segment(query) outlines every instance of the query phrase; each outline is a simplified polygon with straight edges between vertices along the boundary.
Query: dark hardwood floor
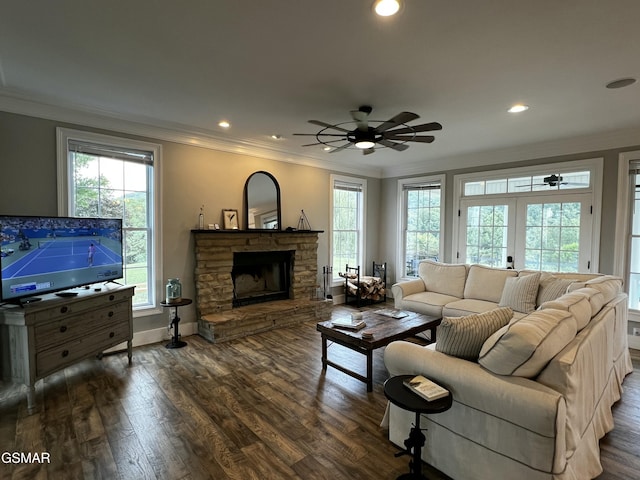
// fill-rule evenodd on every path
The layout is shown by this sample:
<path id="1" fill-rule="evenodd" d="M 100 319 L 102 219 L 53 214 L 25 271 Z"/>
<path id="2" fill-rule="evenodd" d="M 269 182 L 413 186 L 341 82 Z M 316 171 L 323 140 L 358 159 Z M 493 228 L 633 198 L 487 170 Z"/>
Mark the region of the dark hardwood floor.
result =
<path id="1" fill-rule="evenodd" d="M 379 425 L 386 403 L 381 386 L 387 375 L 382 360 L 382 349 L 376 351 L 374 360 L 375 376 L 374 392 L 367 393 L 365 384 L 331 368 L 322 372 L 320 336 L 313 321 L 299 326 L 277 330 L 226 343 L 212 345 L 197 336 L 187 337 L 188 347 L 175 350 L 165 349 L 164 343 L 135 348 L 132 367 L 128 367 L 126 353 L 80 363 L 37 383 L 38 412 L 27 415 L 24 386 L 0 384 L 0 452 L 49 453 L 50 463 L 15 464 L 0 462 L 0 479 L 216 479 L 332 479 L 392 479 L 408 471 L 408 457 L 393 457 L 397 451 Z M 603 480 L 635 478 L 640 468 L 640 382 L 638 375 L 640 352 L 633 351 L 635 370 L 625 381 L 625 395 L 614 408 L 616 427 L 602 442 Z M 365 357 L 335 344 L 328 349 L 330 357 L 364 373 Z M 440 480 L 448 478 L 425 465 L 429 478 Z M 349 307 L 334 308 L 334 315 L 349 315 Z"/>

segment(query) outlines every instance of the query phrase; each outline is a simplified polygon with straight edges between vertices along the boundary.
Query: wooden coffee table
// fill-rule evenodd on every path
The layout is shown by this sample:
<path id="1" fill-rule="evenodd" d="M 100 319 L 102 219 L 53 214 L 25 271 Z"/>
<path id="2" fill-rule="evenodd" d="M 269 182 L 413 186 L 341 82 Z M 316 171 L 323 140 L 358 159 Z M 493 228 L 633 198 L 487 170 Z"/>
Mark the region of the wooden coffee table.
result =
<path id="1" fill-rule="evenodd" d="M 404 339 L 425 331 L 429 330 L 431 334 L 431 340 L 435 342 L 436 328 L 441 323 L 441 318 L 413 312 L 405 311 L 408 315 L 398 319 L 375 313 L 375 309 L 362 312 L 366 327 L 359 330 L 353 330 L 333 326 L 331 320 L 318 323 L 316 328 L 321 333 L 322 343 L 322 367 L 324 371 L 329 365 L 367 384 L 367 391 L 371 392 L 373 388 L 373 351 L 378 348 L 383 347 L 394 341 Z M 360 353 L 366 356 L 366 377 L 328 359 L 327 354 L 327 341 L 331 341 Z M 362 338 L 362 332 L 369 332 L 373 334 L 372 338 Z"/>

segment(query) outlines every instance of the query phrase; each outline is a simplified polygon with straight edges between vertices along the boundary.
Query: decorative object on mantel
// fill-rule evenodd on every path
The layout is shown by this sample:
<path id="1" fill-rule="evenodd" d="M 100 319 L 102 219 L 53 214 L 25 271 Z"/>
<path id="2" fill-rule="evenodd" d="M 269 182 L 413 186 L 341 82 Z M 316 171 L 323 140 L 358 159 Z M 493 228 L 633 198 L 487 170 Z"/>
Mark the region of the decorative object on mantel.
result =
<path id="1" fill-rule="evenodd" d="M 270 173 L 265 171 L 258 171 L 250 175 L 245 184 L 244 193 L 244 220 L 245 229 L 268 230 L 281 230 L 281 221 L 280 188 L 278 183 L 274 176 Z"/>
<path id="2" fill-rule="evenodd" d="M 203 211 L 204 209 L 204 205 L 202 205 L 200 209 L 198 224 L 198 227 L 200 230 L 204 229 L 204 215 Z"/>
<path id="3" fill-rule="evenodd" d="M 223 224 L 225 229 L 238 229 L 238 213 L 237 209 L 222 209 L 223 219 Z"/>
<path id="4" fill-rule="evenodd" d="M 311 227 L 307 217 L 303 210 L 301 210 L 301 215 L 298 222 L 297 230 L 301 230 L 303 231 L 307 230 L 311 230 Z"/>

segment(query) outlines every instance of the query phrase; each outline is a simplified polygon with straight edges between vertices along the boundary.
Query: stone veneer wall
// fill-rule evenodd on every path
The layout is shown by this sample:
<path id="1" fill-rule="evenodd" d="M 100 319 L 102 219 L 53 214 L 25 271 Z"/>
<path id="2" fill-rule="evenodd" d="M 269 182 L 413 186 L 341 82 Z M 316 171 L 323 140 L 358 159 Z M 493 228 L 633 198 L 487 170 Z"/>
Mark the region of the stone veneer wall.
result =
<path id="1" fill-rule="evenodd" d="M 317 284 L 317 244 L 319 231 L 289 232 L 281 231 L 247 230 L 221 231 L 194 230 L 196 264 L 195 275 L 198 330 L 202 336 L 213 342 L 227 340 L 314 318 L 327 319 L 331 308 L 331 302 L 314 300 Z M 237 252 L 255 252 L 260 251 L 294 251 L 290 295 L 290 300 L 286 300 L 233 308 L 233 284 L 232 280 L 233 254 Z"/>
<path id="2" fill-rule="evenodd" d="M 201 316 L 232 309 L 233 295 L 233 285 L 231 273 L 233 265 L 233 253 L 238 252 L 281 251 L 295 251 L 293 260 L 290 298 L 296 300 L 313 298 L 317 284 L 317 244 L 319 231 L 299 232 L 236 230 L 232 231 L 194 230 L 196 263 L 195 278 L 197 307 Z"/>

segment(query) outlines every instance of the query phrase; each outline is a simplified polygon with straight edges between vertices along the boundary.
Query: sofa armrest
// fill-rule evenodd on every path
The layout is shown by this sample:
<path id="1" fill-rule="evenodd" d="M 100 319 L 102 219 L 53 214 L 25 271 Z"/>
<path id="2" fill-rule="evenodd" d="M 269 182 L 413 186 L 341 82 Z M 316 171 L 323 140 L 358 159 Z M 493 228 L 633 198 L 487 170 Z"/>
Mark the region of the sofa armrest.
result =
<path id="1" fill-rule="evenodd" d="M 428 347 L 423 347 L 409 342 L 399 341 L 388 345 L 384 352 L 384 362 L 391 376 L 406 374 L 421 374 L 441 384 L 451 391 L 455 402 L 503 419 L 539 434 L 552 437 L 564 432 L 557 432 L 558 424 L 563 425 L 566 416 L 564 399 L 560 393 L 535 381 L 520 377 L 495 375 L 482 368 L 479 364 L 444 354 Z"/>
<path id="2" fill-rule="evenodd" d="M 404 298 L 409 295 L 426 291 L 425 282 L 421 279 L 415 279 L 397 283 L 392 286 L 392 290 L 393 296 L 396 301 L 402 300 Z"/>

